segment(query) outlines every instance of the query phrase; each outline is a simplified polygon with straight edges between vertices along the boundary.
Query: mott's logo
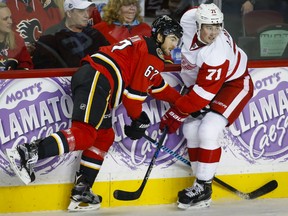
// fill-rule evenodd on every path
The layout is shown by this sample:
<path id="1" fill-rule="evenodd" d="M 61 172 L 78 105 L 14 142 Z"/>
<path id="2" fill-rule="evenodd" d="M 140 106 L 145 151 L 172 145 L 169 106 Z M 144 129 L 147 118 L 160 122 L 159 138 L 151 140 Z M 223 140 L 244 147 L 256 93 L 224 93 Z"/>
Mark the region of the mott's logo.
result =
<path id="1" fill-rule="evenodd" d="M 8 90 L 6 97 L 6 105 L 13 104 L 15 102 L 17 104 L 19 100 L 30 98 L 42 91 L 41 84 L 43 83 L 34 83 L 34 84 L 21 89 L 15 92 L 9 92 Z"/>
<path id="2" fill-rule="evenodd" d="M 28 143 L 33 140 L 45 137 L 59 130 L 70 127 L 73 104 L 71 96 L 70 83 L 70 79 L 66 78 L 50 78 L 40 79 L 36 79 L 2 80 L 0 82 L 0 146 L 2 153 L 6 149 L 19 144 Z"/>
<path id="3" fill-rule="evenodd" d="M 252 160 L 263 159 L 281 159 L 285 160 L 287 158 L 288 146 L 287 140 L 288 140 L 288 69 L 277 69 L 259 69 L 251 71 L 251 74 L 254 85 L 254 95 L 234 124 L 230 128 L 231 133 L 237 138 L 240 144 Z"/>

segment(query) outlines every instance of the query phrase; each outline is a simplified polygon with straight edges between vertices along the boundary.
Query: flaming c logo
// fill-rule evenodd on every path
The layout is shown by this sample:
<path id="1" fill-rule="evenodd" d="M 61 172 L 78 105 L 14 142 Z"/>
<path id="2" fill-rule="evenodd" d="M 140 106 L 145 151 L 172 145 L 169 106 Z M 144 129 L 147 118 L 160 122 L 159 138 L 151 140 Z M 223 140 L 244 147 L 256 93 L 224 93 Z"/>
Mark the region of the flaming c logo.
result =
<path id="1" fill-rule="evenodd" d="M 34 18 L 35 19 L 27 20 L 22 20 L 17 26 L 16 30 L 24 40 L 26 42 L 36 42 L 42 33 L 42 28 L 39 20 Z"/>

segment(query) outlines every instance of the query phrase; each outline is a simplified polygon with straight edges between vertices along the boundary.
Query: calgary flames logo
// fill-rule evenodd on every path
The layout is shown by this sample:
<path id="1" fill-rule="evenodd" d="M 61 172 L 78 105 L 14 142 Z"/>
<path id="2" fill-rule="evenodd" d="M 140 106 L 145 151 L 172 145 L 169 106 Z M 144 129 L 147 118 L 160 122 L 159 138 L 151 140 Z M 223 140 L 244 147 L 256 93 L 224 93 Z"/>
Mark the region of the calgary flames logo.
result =
<path id="1" fill-rule="evenodd" d="M 22 20 L 17 26 L 16 30 L 24 40 L 26 43 L 29 42 L 31 43 L 36 42 L 42 33 L 42 28 L 39 20 L 34 18 L 35 19 L 27 20 Z"/>

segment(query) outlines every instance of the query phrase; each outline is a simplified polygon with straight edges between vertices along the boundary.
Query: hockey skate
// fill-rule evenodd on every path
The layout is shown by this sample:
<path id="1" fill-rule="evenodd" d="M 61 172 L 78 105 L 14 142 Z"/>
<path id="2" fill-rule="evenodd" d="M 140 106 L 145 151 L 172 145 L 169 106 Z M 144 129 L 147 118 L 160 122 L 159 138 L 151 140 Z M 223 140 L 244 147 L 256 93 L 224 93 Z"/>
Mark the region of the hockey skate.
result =
<path id="1" fill-rule="evenodd" d="M 212 181 L 203 181 L 196 179 L 192 187 L 187 188 L 183 190 L 178 193 L 178 208 L 182 209 L 199 208 L 209 207 L 212 201 L 211 197 L 212 191 Z"/>
<path id="2" fill-rule="evenodd" d="M 17 146 L 16 149 L 7 149 L 6 152 L 11 167 L 15 173 L 20 179 L 23 182 L 27 185 L 35 180 L 35 174 L 34 167 L 36 163 L 38 160 L 38 145 L 41 140 L 40 139 L 35 141 L 34 141 L 29 144 L 29 143 L 22 144 Z"/>
<path id="3" fill-rule="evenodd" d="M 72 193 L 70 199 L 70 203 L 68 207 L 69 212 L 70 211 L 85 211 L 96 210 L 100 208 L 100 205 L 102 201 L 102 197 L 93 193 L 91 187 L 82 174 L 77 173 L 74 188 L 72 189 Z"/>

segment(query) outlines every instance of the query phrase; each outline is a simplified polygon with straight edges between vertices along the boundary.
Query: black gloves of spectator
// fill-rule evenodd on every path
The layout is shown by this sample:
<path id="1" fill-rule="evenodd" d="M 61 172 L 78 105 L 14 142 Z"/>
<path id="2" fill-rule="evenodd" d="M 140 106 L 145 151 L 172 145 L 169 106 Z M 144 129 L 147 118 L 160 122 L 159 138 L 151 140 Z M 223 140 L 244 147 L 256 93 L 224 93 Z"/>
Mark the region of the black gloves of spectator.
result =
<path id="1" fill-rule="evenodd" d="M 146 129 L 150 126 L 150 120 L 146 113 L 143 111 L 142 111 L 140 116 L 138 119 L 132 120 L 132 121 L 131 125 L 125 125 L 124 127 L 124 131 L 125 133 L 130 139 L 135 140 L 142 138 L 145 133 Z"/>

